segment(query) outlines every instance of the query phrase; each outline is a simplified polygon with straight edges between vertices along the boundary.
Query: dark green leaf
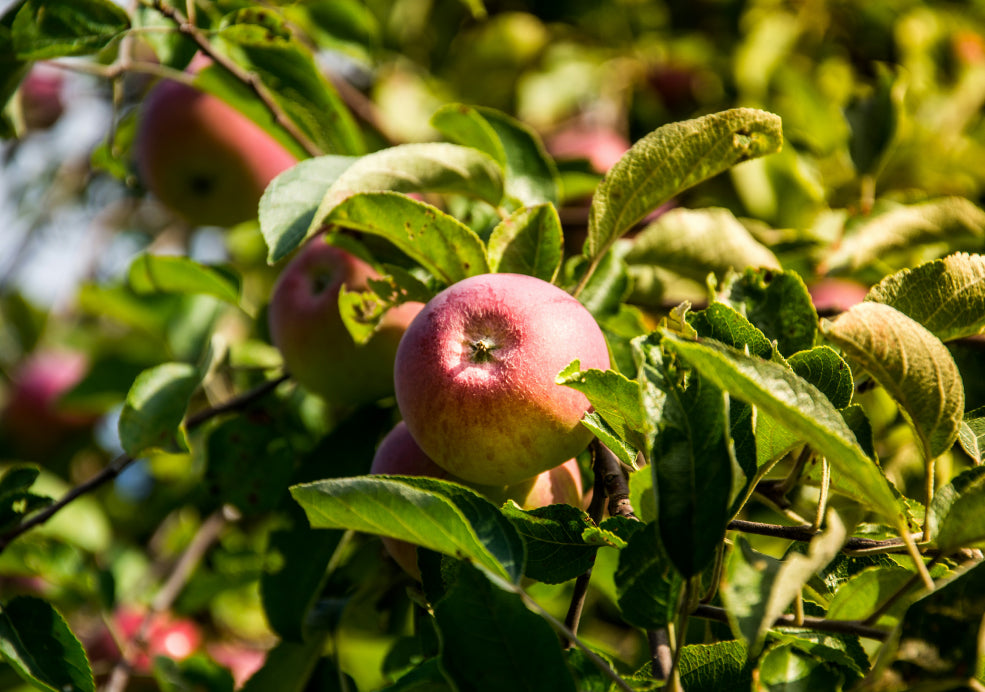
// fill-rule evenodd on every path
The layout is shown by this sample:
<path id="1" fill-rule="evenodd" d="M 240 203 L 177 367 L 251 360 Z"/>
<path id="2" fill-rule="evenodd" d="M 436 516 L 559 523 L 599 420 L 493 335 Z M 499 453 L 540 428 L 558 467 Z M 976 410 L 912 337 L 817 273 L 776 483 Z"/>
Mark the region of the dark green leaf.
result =
<path id="1" fill-rule="evenodd" d="M 491 108 L 480 107 L 476 109 L 496 134 L 502 145 L 506 158 L 506 168 L 505 191 L 506 195 L 517 200 L 524 205 L 530 206 L 546 203 L 559 205 L 558 174 L 552 158 L 547 153 L 539 137 L 532 128 L 504 113 Z"/>
<path id="2" fill-rule="evenodd" d="M 589 279 L 577 294 L 578 299 L 598 320 L 617 315 L 631 290 L 631 282 L 626 264 L 623 258 L 629 248 L 629 245 L 617 245 L 599 261 Z M 574 256 L 565 264 L 566 283 L 574 284 L 576 280 L 583 278 L 586 272 L 591 268 L 588 262 L 581 256 Z"/>
<path id="3" fill-rule="evenodd" d="M 154 677 L 160 687 L 161 692 L 233 692 L 235 684 L 231 671 L 200 654 L 178 661 L 161 655 L 155 659 L 153 669 Z"/>
<path id="4" fill-rule="evenodd" d="M 818 327 L 818 318 L 809 293 L 801 277 L 792 272 L 780 272 L 769 270 L 747 270 L 727 287 L 727 301 L 743 314 L 770 339 L 776 341 L 779 352 L 785 356 L 812 348 L 815 344 Z"/>
<path id="5" fill-rule="evenodd" d="M 214 269 L 200 264 L 187 257 L 176 256 L 141 254 L 131 264 L 128 275 L 130 286 L 137 293 L 179 293 L 211 295 L 234 305 L 239 303 L 239 288 L 229 276 Z"/>
<path id="6" fill-rule="evenodd" d="M 838 587 L 828 607 L 827 616 L 832 619 L 864 621 L 896 594 L 912 579 L 914 573 L 901 567 L 880 566 L 860 572 Z M 885 619 L 887 615 L 898 618 L 908 603 L 907 599 L 899 598 L 881 619 Z"/>
<path id="7" fill-rule="evenodd" d="M 679 668 L 682 683 L 686 692 L 746 692 L 751 689 L 752 681 L 753 665 L 748 657 L 745 645 L 739 641 L 734 640 L 705 644 L 693 644 L 684 647 L 681 652 Z"/>
<path id="8" fill-rule="evenodd" d="M 22 596 L 13 599 L 3 606 L 0 612 L 0 654 L 25 681 L 46 692 L 95 692 L 95 685 L 92 672 L 83 647 L 69 628 L 62 616 L 47 602 L 39 598 Z"/>
<path id="9" fill-rule="evenodd" d="M 541 582 L 556 584 L 575 578 L 591 567 L 599 545 L 586 543 L 583 537 L 584 530 L 593 525 L 584 511 L 569 505 L 556 505 L 525 511 L 514 503 L 507 503 L 502 510 L 524 541 L 527 551 L 526 576 Z"/>
<path id="10" fill-rule="evenodd" d="M 550 204 L 544 204 L 520 208 L 494 228 L 488 242 L 488 248 L 490 267 L 493 272 L 509 272 L 535 276 L 549 282 L 553 282 L 561 265 L 563 248 L 561 223 L 556 209 Z"/>
<path id="11" fill-rule="evenodd" d="M 166 363 L 144 371 L 137 377 L 128 393 L 119 420 L 118 428 L 122 446 L 130 456 L 136 457 L 154 450 L 166 450 L 176 443 L 183 446 L 183 437 L 180 433 L 179 427 L 184 416 L 191 396 L 200 384 L 200 375 L 195 367 L 184 363 Z"/>
<path id="12" fill-rule="evenodd" d="M 816 658 L 791 645 L 783 645 L 770 648 L 759 663 L 758 680 L 761 689 L 789 692 L 810 692 L 814 690 L 832 690 L 841 689 L 844 678 L 839 672 Z"/>
<path id="13" fill-rule="evenodd" d="M 871 92 L 855 99 L 846 109 L 846 117 L 851 129 L 851 136 L 849 142 L 849 151 L 859 175 L 877 175 L 896 135 L 900 112 L 903 107 L 902 101 L 903 95 L 898 79 L 885 65 L 879 65 L 878 74 Z"/>
<path id="14" fill-rule="evenodd" d="M 377 475 L 325 480 L 291 487 L 292 495 L 304 509 L 313 528 L 351 529 L 407 541 L 461 559 L 470 560 L 498 575 L 514 581 L 522 575 L 525 557 L 523 542 L 511 524 L 493 505 L 472 491 L 456 484 L 418 477 L 388 476 Z"/>
<path id="15" fill-rule="evenodd" d="M 301 692 L 306 689 L 314 669 L 318 662 L 323 656 L 329 632 L 323 632 L 311 637 L 301 644 L 289 641 L 281 641 L 267 653 L 263 667 L 250 677 L 242 688 L 242 692 Z"/>
<path id="16" fill-rule="evenodd" d="M 559 640 L 547 622 L 530 611 L 518 595 L 506 592 L 492 585 L 482 572 L 463 564 L 445 597 L 434 606 L 435 619 L 441 635 L 441 667 L 459 692 L 575 692 L 575 684 L 563 658 Z"/>
<path id="17" fill-rule="evenodd" d="M 960 474 L 949 483 L 938 489 L 929 508 L 927 527 L 931 537 L 945 554 L 962 547 L 969 547 L 985 540 L 985 466 L 977 466 Z"/>
<path id="18" fill-rule="evenodd" d="M 619 565 L 615 575 L 615 580 L 620 610 L 626 622 L 643 629 L 658 629 L 666 626 L 676 618 L 678 601 L 684 585 L 684 580 L 664 551 L 660 540 L 658 522 L 653 522 L 632 535 L 628 545 L 619 552 Z"/>
<path id="19" fill-rule="evenodd" d="M 27 0 L 18 10 L 13 22 L 11 34 L 14 48 L 20 60 L 42 60 L 59 57 L 83 55 L 97 52 L 128 29 L 130 24 L 126 11 L 109 0 Z"/>
<path id="20" fill-rule="evenodd" d="M 773 352 L 772 344 L 761 331 L 739 312 L 731 306 L 715 301 L 705 309 L 687 314 L 686 319 L 699 336 L 718 340 L 727 345 L 740 350 L 748 349 L 749 354 L 766 359 L 771 359 Z"/>
<path id="21" fill-rule="evenodd" d="M 834 350 L 826 346 L 820 346 L 812 349 L 795 353 L 788 358 L 788 363 L 794 372 L 823 392 L 835 408 L 842 409 L 850 405 L 854 389 L 854 384 L 850 367 Z"/>
<path id="22" fill-rule="evenodd" d="M 467 277 L 490 272 L 483 243 L 473 231 L 453 217 L 429 205 L 395 192 L 376 192 L 355 194 L 333 208 L 325 221 L 344 227 L 383 237 L 418 262 L 438 279 L 449 285 Z"/>
<path id="23" fill-rule="evenodd" d="M 600 259 L 615 241 L 652 211 L 682 191 L 743 161 L 779 151 L 782 143 L 780 118 L 772 114 L 751 109 L 734 109 L 686 121 L 668 124 L 643 137 L 609 170 L 593 196 L 584 255 L 593 261 Z"/>

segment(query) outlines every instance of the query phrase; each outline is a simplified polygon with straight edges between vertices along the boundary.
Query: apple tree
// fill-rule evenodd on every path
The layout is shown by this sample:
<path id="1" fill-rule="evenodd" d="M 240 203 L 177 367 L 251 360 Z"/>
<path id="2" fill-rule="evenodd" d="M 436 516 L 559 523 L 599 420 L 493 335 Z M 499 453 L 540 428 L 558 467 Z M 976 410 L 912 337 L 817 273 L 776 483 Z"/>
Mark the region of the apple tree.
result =
<path id="1" fill-rule="evenodd" d="M 340 0 L 252 3 L 239 0 L 13 0 L 0 13 L 3 254 L 0 280 L 0 687 L 13 690 L 394 691 L 465 690 L 984 689 L 985 473 L 985 168 L 985 12 L 940 2 L 543 2 Z"/>

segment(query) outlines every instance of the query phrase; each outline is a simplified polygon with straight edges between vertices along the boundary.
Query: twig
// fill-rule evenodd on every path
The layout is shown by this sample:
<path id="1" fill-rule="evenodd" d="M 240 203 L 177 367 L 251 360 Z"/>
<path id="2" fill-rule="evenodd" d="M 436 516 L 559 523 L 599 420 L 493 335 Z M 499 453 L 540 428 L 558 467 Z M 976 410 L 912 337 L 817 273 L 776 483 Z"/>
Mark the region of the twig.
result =
<path id="1" fill-rule="evenodd" d="M 809 542 L 817 532 L 811 524 L 793 526 L 770 524 L 735 519 L 729 522 L 727 529 L 803 542 Z M 847 540 L 843 548 L 846 552 L 857 552 L 861 551 L 872 552 L 908 552 L 905 541 L 898 538 L 876 540 L 858 537 L 852 537 Z"/>
<path id="2" fill-rule="evenodd" d="M 25 532 L 42 524 L 75 500 L 118 477 L 135 459 L 127 454 L 121 454 L 94 476 L 71 489 L 57 501 L 44 509 L 32 515 L 0 536 L 0 554 L 14 540 Z M 274 389 L 290 376 L 284 374 L 218 406 L 201 411 L 187 419 L 186 428 L 192 430 L 212 418 L 225 413 L 237 411 L 245 408 Z"/>
<path id="3" fill-rule="evenodd" d="M 796 616 L 791 614 L 785 614 L 778 617 L 774 622 L 773 627 L 801 628 L 834 633 L 847 634 L 852 634 L 879 641 L 885 641 L 890 634 L 889 630 L 869 626 L 860 621 L 852 620 L 835 620 L 816 617 L 804 617 L 802 625 L 798 625 Z M 728 623 L 728 618 L 724 608 L 700 603 L 691 614 L 692 616 Z"/>
<path id="4" fill-rule="evenodd" d="M 194 41 L 201 51 L 251 89 L 256 96 L 260 99 L 274 117 L 277 123 L 295 139 L 310 156 L 314 157 L 325 154 L 308 136 L 304 134 L 282 109 L 271 92 L 257 75 L 245 70 L 235 62 L 214 50 L 211 44 L 198 27 L 192 23 L 177 9 L 160 0 L 152 0 L 151 7 L 175 22 L 179 32 L 188 36 Z"/>

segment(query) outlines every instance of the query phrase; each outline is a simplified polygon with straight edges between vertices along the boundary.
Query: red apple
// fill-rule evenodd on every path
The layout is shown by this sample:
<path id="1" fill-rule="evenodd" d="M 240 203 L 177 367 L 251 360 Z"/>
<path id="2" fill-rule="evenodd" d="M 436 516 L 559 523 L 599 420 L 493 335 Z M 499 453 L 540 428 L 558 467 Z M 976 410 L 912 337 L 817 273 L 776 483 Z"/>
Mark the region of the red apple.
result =
<path id="1" fill-rule="evenodd" d="M 55 447 L 72 433 L 90 426 L 95 421 L 92 415 L 69 411 L 59 407 L 59 398 L 83 379 L 88 369 L 88 358 L 80 352 L 65 350 L 43 350 L 31 354 L 19 365 L 12 378 L 10 393 L 0 417 L 0 424 L 21 453 L 45 453 Z"/>
<path id="2" fill-rule="evenodd" d="M 581 126 L 563 128 L 547 138 L 546 145 L 552 156 L 559 159 L 586 159 L 597 173 L 604 173 L 625 154 L 632 144 L 625 136 L 609 128 Z"/>
<path id="3" fill-rule="evenodd" d="M 150 90 L 140 111 L 135 144 L 138 172 L 145 186 L 165 205 L 192 224 L 201 225 L 230 226 L 256 218 L 259 200 L 266 187 L 275 176 L 296 163 L 296 158 L 255 123 L 219 98 L 172 80 L 161 80 Z M 209 62 L 199 60 L 193 63 L 193 70 Z"/>
<path id="4" fill-rule="evenodd" d="M 21 83 L 19 91 L 19 101 L 25 127 L 29 130 L 44 130 L 55 124 L 64 111 L 62 92 L 64 84 L 64 75 L 60 69 L 44 63 L 35 63 Z"/>
<path id="5" fill-rule="evenodd" d="M 822 315 L 834 315 L 845 311 L 864 300 L 869 290 L 867 286 L 857 281 L 851 279 L 832 277 L 827 277 L 812 283 L 808 288 L 816 311 Z"/>
<path id="6" fill-rule="evenodd" d="M 510 498 L 526 510 L 553 504 L 565 503 L 581 507 L 583 497 L 580 471 L 576 459 L 571 459 L 559 466 L 543 472 L 536 477 L 507 488 L 473 485 L 454 476 L 430 459 L 421 449 L 409 432 L 402 420 L 387 435 L 379 445 L 372 461 L 370 474 L 379 474 L 419 476 L 448 480 L 469 486 L 498 505 Z M 383 544 L 388 553 L 403 570 L 416 579 L 420 581 L 420 572 L 417 565 L 417 550 L 414 544 L 388 537 L 382 537 Z"/>
<path id="7" fill-rule="evenodd" d="M 299 384 L 333 404 L 356 405 L 373 401 L 393 393 L 393 365 L 398 343 L 407 326 L 423 306 L 419 303 L 405 303 L 389 310 L 384 316 L 379 328 L 365 345 L 356 344 L 342 321 L 338 307 L 339 289 L 344 285 L 347 291 L 369 291 L 368 280 L 380 277 L 371 266 L 347 251 L 330 245 L 320 236 L 308 242 L 283 271 L 275 285 L 269 309 L 269 324 L 272 340 L 282 354 L 285 366 Z"/>
<path id="8" fill-rule="evenodd" d="M 107 629 L 101 630 L 87 645 L 87 654 L 90 660 L 115 662 L 125 655 L 135 671 L 144 674 L 151 672 L 153 658 L 163 656 L 176 660 L 183 660 L 201 648 L 203 638 L 199 625 L 187 618 L 177 617 L 165 612 L 148 614 L 144 609 L 133 606 L 123 606 L 113 614 L 112 633 Z M 143 639 L 138 643 L 137 638 L 142 634 Z M 122 653 L 119 644 L 123 647 Z"/>
<path id="9" fill-rule="evenodd" d="M 473 483 L 498 486 L 516 484 L 560 464 L 584 450 L 592 435 L 579 421 L 591 407 L 584 394 L 555 383 L 556 375 L 573 360 L 580 360 L 582 368 L 608 369 L 610 362 L 606 341 L 597 323 L 585 307 L 562 289 L 535 277 L 508 273 L 474 276 L 452 285 L 430 300 L 408 328 L 395 357 L 395 389 L 398 406 L 411 434 L 429 457 L 451 473 Z"/>

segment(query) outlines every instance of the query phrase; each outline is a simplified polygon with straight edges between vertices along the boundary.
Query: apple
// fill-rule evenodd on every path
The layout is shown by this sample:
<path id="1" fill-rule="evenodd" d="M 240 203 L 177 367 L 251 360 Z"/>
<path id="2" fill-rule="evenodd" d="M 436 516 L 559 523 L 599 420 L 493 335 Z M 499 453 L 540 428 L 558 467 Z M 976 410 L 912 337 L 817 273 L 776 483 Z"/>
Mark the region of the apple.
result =
<path id="1" fill-rule="evenodd" d="M 202 645 L 203 637 L 198 624 L 188 618 L 178 617 L 166 612 L 148 613 L 142 608 L 135 606 L 121 606 L 112 615 L 112 632 L 107 628 L 101 629 L 87 644 L 87 655 L 91 662 L 104 661 L 114 663 L 124 656 L 136 672 L 146 674 L 151 671 L 154 658 L 159 655 L 179 661 L 198 651 Z M 137 642 L 138 635 L 142 635 L 142 643 Z"/>
<path id="2" fill-rule="evenodd" d="M 296 157 L 251 120 L 217 97 L 172 80 L 161 80 L 150 90 L 139 111 L 135 145 L 136 164 L 141 181 L 161 203 L 194 225 L 230 226 L 256 218 L 260 197 L 271 179 L 297 162 Z M 192 63 L 192 70 L 201 69 L 209 60 L 200 58 Z"/>
<path id="3" fill-rule="evenodd" d="M 826 277 L 810 284 L 808 288 L 812 301 L 817 312 L 822 315 L 835 315 L 845 311 L 864 300 L 869 290 L 867 286 L 855 280 L 835 277 Z"/>
<path id="4" fill-rule="evenodd" d="M 65 410 L 59 406 L 59 398 L 82 380 L 89 368 L 88 359 L 83 353 L 64 349 L 38 350 L 25 358 L 17 367 L 12 377 L 10 391 L 0 417 L 0 425 L 21 454 L 43 454 L 49 452 L 71 434 L 91 426 L 95 419 L 92 415 Z"/>
<path id="5" fill-rule="evenodd" d="M 31 67 L 19 88 L 19 102 L 24 123 L 27 130 L 41 130 L 48 129 L 56 123 L 64 111 L 65 106 L 62 95 L 64 84 L 64 75 L 60 69 L 44 63 L 36 63 Z"/>
<path id="6" fill-rule="evenodd" d="M 545 144 L 550 154 L 557 159 L 586 159 L 595 171 L 604 174 L 624 155 L 631 145 L 627 137 L 611 128 L 596 126 L 579 125 L 564 128 L 549 136 Z"/>
<path id="7" fill-rule="evenodd" d="M 282 272 L 275 284 L 269 308 L 269 327 L 273 343 L 280 350 L 286 368 L 300 385 L 331 403 L 354 406 L 374 401 L 393 393 L 393 364 L 399 341 L 405 330 L 422 307 L 422 303 L 408 302 L 390 309 L 383 317 L 378 329 L 365 345 L 356 344 L 342 321 L 338 307 L 339 289 L 344 285 L 347 291 L 369 291 L 368 281 L 380 276 L 371 266 L 351 253 L 327 243 L 323 236 L 316 236 L 303 247 Z"/>
<path id="8" fill-rule="evenodd" d="M 408 430 L 404 421 L 400 421 L 383 439 L 377 449 L 371 464 L 370 473 L 427 477 L 453 481 L 470 487 L 498 505 L 510 498 L 524 509 L 532 509 L 553 504 L 563 503 L 582 506 L 583 498 L 580 469 L 576 459 L 570 459 L 563 464 L 543 472 L 535 477 L 506 488 L 470 484 L 454 476 L 430 459 L 421 449 Z M 417 547 L 412 543 L 384 536 L 381 540 L 387 552 L 402 569 L 417 580 L 421 579 L 417 561 Z"/>
<path id="9" fill-rule="evenodd" d="M 472 483 L 497 486 L 514 485 L 556 466 L 581 452 L 591 440 L 591 433 L 579 422 L 591 406 L 583 393 L 555 383 L 556 375 L 573 360 L 579 360 L 583 369 L 609 369 L 610 359 L 604 335 L 589 311 L 571 295 L 540 278 L 504 273 L 474 276 L 455 283 L 430 300 L 410 324 L 398 348 L 394 370 L 396 401 L 410 433 L 428 456 L 452 474 Z"/>

